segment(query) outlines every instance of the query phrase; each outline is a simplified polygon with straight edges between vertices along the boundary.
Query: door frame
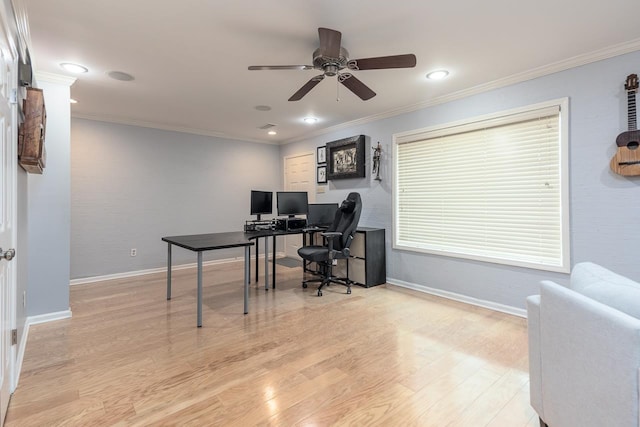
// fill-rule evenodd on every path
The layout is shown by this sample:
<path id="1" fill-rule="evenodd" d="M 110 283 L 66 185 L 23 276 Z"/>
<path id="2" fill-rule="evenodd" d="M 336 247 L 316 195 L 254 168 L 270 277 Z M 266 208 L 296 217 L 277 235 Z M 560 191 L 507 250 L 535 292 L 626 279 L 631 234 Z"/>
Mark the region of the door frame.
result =
<path id="1" fill-rule="evenodd" d="M 4 164 L 6 169 L 1 191 L 6 195 L 4 208 L 7 216 L 4 220 L 9 228 L 7 232 L 9 245 L 5 247 L 6 242 L 2 242 L 4 251 L 12 248 L 16 250 L 16 256 L 22 251 L 17 246 L 17 171 L 18 107 L 17 103 L 19 99 L 18 76 L 18 55 L 16 43 L 15 24 L 12 10 L 7 10 L 7 1 L 0 4 L 0 34 L 3 54 L 6 58 L 7 73 L 4 79 L 5 89 L 4 97 L 8 107 L 7 127 L 0 129 L 6 139 L 6 146 L 5 153 L 7 158 Z M 10 360 L 4 360 L 5 352 L 1 351 L 0 362 L 8 367 L 3 377 L 3 385 L 8 391 L 7 400 L 2 399 L 2 416 L 6 416 L 4 404 L 8 406 L 11 395 L 14 391 L 17 383 L 16 373 L 17 359 L 17 343 L 12 343 L 12 331 L 17 329 L 17 299 L 16 295 L 17 281 L 17 262 L 14 258 L 10 263 L 6 271 L 8 288 L 6 294 L 8 300 L 2 303 L 9 309 L 6 314 L 8 336 L 1 336 L 9 345 L 7 355 Z M 2 264 L 10 261 L 1 260 Z M 3 314 L 2 323 L 6 320 Z M 0 424 L 5 421 L 2 417 Z M 3 325 L 3 335 L 5 326 Z"/>

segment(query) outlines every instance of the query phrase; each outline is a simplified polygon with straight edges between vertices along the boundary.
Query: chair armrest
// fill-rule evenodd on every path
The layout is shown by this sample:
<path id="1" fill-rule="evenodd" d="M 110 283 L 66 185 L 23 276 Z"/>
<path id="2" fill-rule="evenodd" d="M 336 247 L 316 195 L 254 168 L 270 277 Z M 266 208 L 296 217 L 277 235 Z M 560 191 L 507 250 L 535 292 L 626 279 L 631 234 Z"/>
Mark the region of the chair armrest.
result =
<path id="1" fill-rule="evenodd" d="M 321 235 L 328 238 L 332 238 L 330 239 L 337 237 L 342 236 L 343 233 L 339 232 L 322 232 Z"/>
<path id="2" fill-rule="evenodd" d="M 640 320 L 553 282 L 543 282 L 541 286 L 540 303 L 540 339 L 542 394 L 545 422 L 552 426 L 605 426 L 629 426 L 638 424 L 638 370 L 640 366 Z"/>
<path id="3" fill-rule="evenodd" d="M 333 260 L 336 253 L 339 253 L 339 251 L 334 250 L 334 242 L 335 238 L 340 237 L 341 237 L 343 233 L 341 232 L 322 232 L 321 235 L 327 239 L 327 244 L 329 251 L 329 259 Z"/>
<path id="4" fill-rule="evenodd" d="M 530 380 L 529 384 L 530 392 L 530 403 L 541 419 L 545 419 L 542 403 L 541 366 L 540 331 L 540 295 L 531 295 L 526 300 L 529 362 L 529 374 Z"/>

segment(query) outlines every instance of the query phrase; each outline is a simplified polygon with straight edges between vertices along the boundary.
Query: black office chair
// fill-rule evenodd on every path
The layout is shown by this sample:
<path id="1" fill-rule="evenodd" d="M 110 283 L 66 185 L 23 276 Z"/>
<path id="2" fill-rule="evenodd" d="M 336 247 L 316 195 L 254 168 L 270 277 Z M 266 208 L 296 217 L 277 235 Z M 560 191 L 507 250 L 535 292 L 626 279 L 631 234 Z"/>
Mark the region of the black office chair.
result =
<path id="1" fill-rule="evenodd" d="M 345 259 L 349 257 L 349 248 L 355 234 L 360 216 L 362 206 L 360 194 L 352 191 L 342 203 L 336 214 L 332 225 L 324 232 L 320 233 L 325 239 L 326 245 L 322 246 L 318 245 L 312 245 L 301 247 L 298 251 L 299 256 L 308 262 L 317 262 L 322 278 L 317 279 L 305 280 L 301 284 L 306 289 L 309 282 L 321 282 L 317 290 L 317 295 L 322 297 L 322 288 L 330 283 L 334 283 L 343 285 L 347 287 L 347 294 L 351 294 L 351 281 L 347 278 L 339 278 L 334 276 L 332 271 L 334 259 Z"/>

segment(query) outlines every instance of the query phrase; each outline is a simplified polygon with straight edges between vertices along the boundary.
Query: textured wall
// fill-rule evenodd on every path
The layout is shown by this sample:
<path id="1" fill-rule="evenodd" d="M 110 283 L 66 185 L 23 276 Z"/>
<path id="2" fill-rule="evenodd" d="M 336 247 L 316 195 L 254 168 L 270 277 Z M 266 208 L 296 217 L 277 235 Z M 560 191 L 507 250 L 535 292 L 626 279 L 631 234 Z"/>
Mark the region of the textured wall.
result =
<path id="1" fill-rule="evenodd" d="M 277 146 L 237 141 L 80 119 L 72 119 L 71 178 L 71 279 L 135 271 L 166 266 L 166 244 L 159 239 L 163 236 L 242 230 L 245 220 L 250 218 L 250 189 L 277 191 L 280 182 L 279 151 Z M 193 263 L 196 259 L 194 252 L 173 248 L 174 263 Z M 221 250 L 205 253 L 204 260 L 242 256 L 241 250 Z M 130 257 L 131 248 L 137 248 L 137 257 Z"/>
<path id="2" fill-rule="evenodd" d="M 626 94 L 622 87 L 627 75 L 638 70 L 640 51 L 572 69 L 444 104 L 351 128 L 285 146 L 281 150 L 282 156 L 310 150 L 326 142 L 358 134 L 367 134 L 367 178 L 330 182 L 327 193 L 318 194 L 318 202 L 339 200 L 351 190 L 361 191 L 364 203 L 361 225 L 387 228 L 387 273 L 390 280 L 395 279 L 412 285 L 433 288 L 495 303 L 522 309 L 527 295 L 537 293 L 540 279 L 551 279 L 565 283 L 568 275 L 481 262 L 464 260 L 392 249 L 392 195 L 391 191 L 392 135 L 398 133 L 569 96 L 570 180 L 570 200 L 572 264 L 583 261 L 592 261 L 640 281 L 640 264 L 637 259 L 640 237 L 640 228 L 635 223 L 640 216 L 640 178 L 626 178 L 613 174 L 609 169 L 609 161 L 616 151 L 615 136 L 627 128 Z M 371 145 L 379 142 L 383 145 L 382 184 L 374 181 L 370 173 Z M 465 151 L 461 146 L 461 155 L 474 155 Z"/>
<path id="3" fill-rule="evenodd" d="M 42 175 L 28 174 L 28 272 L 27 315 L 32 316 L 69 310 L 70 220 L 70 116 L 69 100 L 70 90 L 68 84 L 52 83 L 39 78 L 39 87 L 43 89 L 47 113 L 47 123 L 45 144 L 47 152 L 46 167 Z M 18 305 L 23 300 L 18 294 Z"/>

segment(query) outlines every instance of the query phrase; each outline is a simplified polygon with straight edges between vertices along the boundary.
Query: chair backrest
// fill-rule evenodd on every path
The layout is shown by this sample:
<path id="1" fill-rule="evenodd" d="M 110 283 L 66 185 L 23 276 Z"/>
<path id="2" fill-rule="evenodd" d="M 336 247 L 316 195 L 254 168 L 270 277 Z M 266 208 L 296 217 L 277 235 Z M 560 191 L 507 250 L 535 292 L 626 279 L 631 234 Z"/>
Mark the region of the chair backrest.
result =
<path id="1" fill-rule="evenodd" d="M 335 216 L 333 224 L 327 231 L 332 231 L 341 232 L 342 236 L 334 242 L 334 250 L 342 251 L 350 246 L 356 231 L 361 213 L 362 205 L 360 194 L 352 191 L 342 203 Z"/>

